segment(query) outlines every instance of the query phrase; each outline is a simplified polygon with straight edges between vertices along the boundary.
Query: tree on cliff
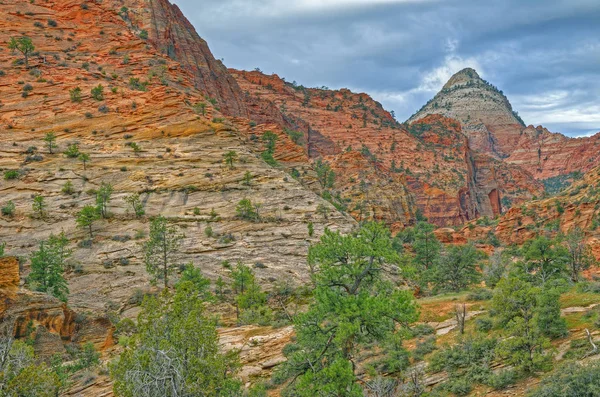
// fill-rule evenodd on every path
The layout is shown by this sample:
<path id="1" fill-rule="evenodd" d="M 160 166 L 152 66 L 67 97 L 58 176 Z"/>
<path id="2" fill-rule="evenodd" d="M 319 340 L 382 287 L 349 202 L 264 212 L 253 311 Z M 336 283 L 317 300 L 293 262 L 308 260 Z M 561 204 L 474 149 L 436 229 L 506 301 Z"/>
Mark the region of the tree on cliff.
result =
<path id="1" fill-rule="evenodd" d="M 149 240 L 143 245 L 144 253 L 144 260 L 147 270 L 154 278 L 154 283 L 160 278 L 163 279 L 165 290 L 168 286 L 168 275 L 175 264 L 174 257 L 180 248 L 183 235 L 179 233 L 176 227 L 169 225 L 167 219 L 162 216 L 158 216 L 151 221 L 150 227 Z"/>
<path id="2" fill-rule="evenodd" d="M 211 396 L 220 397 L 240 396 L 240 382 L 232 378 L 237 366 L 237 358 L 232 354 L 224 354 L 220 353 L 215 322 L 205 314 L 204 301 L 192 282 L 187 281 L 178 285 L 174 294 L 166 288 L 158 297 L 149 296 L 144 300 L 141 313 L 138 317 L 138 333 L 133 336 L 122 355 L 110 365 L 111 375 L 114 381 L 114 392 L 117 397 L 166 397 L 185 396 L 196 397 Z"/>
<path id="3" fill-rule="evenodd" d="M 24 55 L 25 61 L 25 65 L 28 69 L 28 63 L 29 57 L 35 50 L 32 40 L 27 37 L 23 36 L 18 38 L 12 37 L 8 44 L 8 48 L 14 51 L 14 50 L 18 51 Z"/>
<path id="4" fill-rule="evenodd" d="M 31 272 L 28 277 L 27 281 L 31 288 L 37 291 L 44 292 L 54 296 L 63 301 L 66 301 L 69 293 L 67 282 L 64 277 L 64 272 L 67 260 L 71 255 L 72 251 L 68 249 L 69 242 L 63 232 L 59 236 L 51 235 L 48 240 L 40 243 L 39 250 L 34 252 L 31 257 Z"/>
<path id="5" fill-rule="evenodd" d="M 56 148 L 56 136 L 54 132 L 48 132 L 43 139 L 50 154 L 53 154 L 53 149 Z"/>
<path id="6" fill-rule="evenodd" d="M 412 294 L 408 291 L 398 289 L 384 277 L 386 266 L 400 261 L 397 251 L 393 247 L 389 231 L 379 223 L 368 223 L 351 235 L 346 236 L 327 230 L 319 243 L 310 248 L 308 257 L 314 289 L 314 301 L 306 313 L 298 315 L 295 320 L 296 341 L 285 349 L 287 361 L 278 368 L 275 378 L 278 382 L 293 379 L 286 388 L 289 395 L 303 397 L 327 395 L 336 396 L 364 396 L 355 375 L 357 354 L 365 344 L 380 344 L 393 338 L 401 328 L 418 319 L 418 311 Z"/>
<path id="7" fill-rule="evenodd" d="M 92 228 L 94 222 L 100 218 L 100 215 L 96 207 L 89 205 L 85 205 L 82 209 L 77 215 L 76 222 L 78 226 L 84 228 L 88 228 L 90 239 L 93 239 L 93 235 Z"/>
<path id="8" fill-rule="evenodd" d="M 234 163 L 237 159 L 238 156 L 236 152 L 234 151 L 229 151 L 223 155 L 224 160 L 227 165 L 232 169 L 234 168 Z"/>
<path id="9" fill-rule="evenodd" d="M 104 218 L 108 218 L 108 204 L 111 200 L 111 197 L 113 192 L 113 188 L 111 184 L 103 182 L 100 187 L 96 193 L 96 201 L 98 213 Z"/>

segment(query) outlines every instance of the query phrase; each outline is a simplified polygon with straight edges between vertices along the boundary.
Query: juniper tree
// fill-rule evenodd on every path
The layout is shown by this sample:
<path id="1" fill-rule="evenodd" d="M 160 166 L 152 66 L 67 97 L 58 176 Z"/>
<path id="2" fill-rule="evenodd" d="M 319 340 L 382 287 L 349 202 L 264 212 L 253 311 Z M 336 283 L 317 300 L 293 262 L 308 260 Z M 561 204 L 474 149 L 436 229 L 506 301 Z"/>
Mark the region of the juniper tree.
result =
<path id="1" fill-rule="evenodd" d="M 232 169 L 234 168 L 234 163 L 237 159 L 238 156 L 236 152 L 234 151 L 229 151 L 223 155 L 224 160 L 227 165 Z"/>
<path id="2" fill-rule="evenodd" d="M 176 397 L 180 396 L 201 397 L 205 396 L 228 397 L 241 395 L 241 385 L 233 376 L 237 367 L 237 360 L 234 354 L 221 354 L 218 342 L 218 336 L 214 320 L 208 316 L 201 295 L 192 282 L 187 281 L 180 284 L 173 295 L 167 288 L 157 297 L 148 297 L 144 300 L 141 312 L 138 317 L 138 333 L 134 335 L 119 359 L 110 364 L 111 377 L 114 381 L 114 392 L 117 397 Z"/>
<path id="3" fill-rule="evenodd" d="M 29 37 L 23 36 L 18 38 L 12 37 L 11 38 L 8 44 L 8 48 L 14 51 L 14 50 L 18 51 L 24 55 L 25 61 L 25 65 L 27 69 L 28 67 L 29 56 L 35 51 L 35 47 L 32 41 Z"/>
<path id="4" fill-rule="evenodd" d="M 352 397 L 364 396 L 357 382 L 356 369 L 356 356 L 365 344 L 379 345 L 395 336 L 400 328 L 417 320 L 418 312 L 413 296 L 409 291 L 398 289 L 383 276 L 390 265 L 399 263 L 400 259 L 392 244 L 389 231 L 382 224 L 368 223 L 355 233 L 346 236 L 339 233 L 326 230 L 319 243 L 309 248 L 308 262 L 311 268 L 311 276 L 314 286 L 314 300 L 306 313 L 298 315 L 295 320 L 296 341 L 285 349 L 287 361 L 278 368 L 275 381 L 292 380 L 286 388 L 289 395 L 304 397 L 324 395 Z"/>

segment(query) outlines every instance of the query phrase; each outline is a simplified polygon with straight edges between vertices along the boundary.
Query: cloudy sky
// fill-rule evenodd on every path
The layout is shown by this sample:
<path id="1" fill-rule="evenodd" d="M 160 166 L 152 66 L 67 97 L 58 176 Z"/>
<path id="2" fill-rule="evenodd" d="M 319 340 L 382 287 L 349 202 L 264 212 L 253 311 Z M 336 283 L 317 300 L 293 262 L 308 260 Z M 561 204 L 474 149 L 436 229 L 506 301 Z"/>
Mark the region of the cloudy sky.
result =
<path id="1" fill-rule="evenodd" d="M 223 59 L 228 67 L 250 70 L 259 67 L 264 73 L 274 73 L 305 86 L 324 86 L 368 93 L 390 110 L 394 110 L 399 121 L 404 121 L 438 91 L 452 74 L 464 67 L 473 67 L 486 79 L 503 90 L 526 123 L 545 126 L 551 130 L 573 136 L 587 135 L 600 131 L 600 0 L 171 0 L 178 5 L 210 46 L 215 56 Z"/>

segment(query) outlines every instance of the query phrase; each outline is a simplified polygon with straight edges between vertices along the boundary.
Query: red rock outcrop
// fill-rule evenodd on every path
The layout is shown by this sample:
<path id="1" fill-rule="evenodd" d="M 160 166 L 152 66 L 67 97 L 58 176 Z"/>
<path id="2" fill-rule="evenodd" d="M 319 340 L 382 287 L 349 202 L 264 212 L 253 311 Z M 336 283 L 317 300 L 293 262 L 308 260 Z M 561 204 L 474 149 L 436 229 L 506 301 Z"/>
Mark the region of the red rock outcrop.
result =
<path id="1" fill-rule="evenodd" d="M 471 147 L 478 152 L 492 156 L 509 164 L 518 166 L 529 172 L 537 179 L 544 179 L 577 171 L 586 172 L 600 163 L 600 134 L 587 138 L 569 138 L 561 134 L 553 133 L 542 127 L 525 126 L 524 122 L 513 109 L 503 92 L 481 78 L 474 69 L 467 68 L 456 73 L 436 96 L 407 121 L 412 123 L 433 114 L 439 114 L 459 121 Z"/>
<path id="2" fill-rule="evenodd" d="M 251 93 L 251 97 L 274 103 L 303 135 L 302 142 L 308 156 L 313 159 L 321 157 L 329 161 L 338 172 L 337 187 L 344 193 L 361 186 L 368 189 L 371 197 L 380 197 L 375 203 L 356 194 L 350 194 L 351 207 L 370 208 L 369 214 L 395 225 L 407 224 L 406 215 L 414 211 L 405 211 L 413 203 L 431 222 L 441 225 L 456 225 L 479 216 L 492 217 L 502 210 L 501 198 L 505 196 L 505 203 L 520 202 L 542 192 L 542 187 L 525 171 L 502 163 L 489 156 L 474 154 L 457 121 L 436 115 L 426 117 L 407 127 L 401 125 L 375 101 L 366 94 L 356 94 L 346 90 L 312 89 L 288 83 L 275 75 L 267 76 L 257 71 L 247 72 L 231 70 L 242 89 Z M 400 206 L 388 200 L 391 190 L 386 180 L 394 181 L 397 190 L 395 194 L 404 204 Z M 361 171 L 355 166 L 346 169 L 349 152 L 356 152 L 351 163 L 356 164 L 360 156 L 367 160 L 359 161 L 366 167 Z M 352 211 L 355 217 L 363 216 L 362 212 Z M 381 192 L 377 187 L 388 186 Z"/>

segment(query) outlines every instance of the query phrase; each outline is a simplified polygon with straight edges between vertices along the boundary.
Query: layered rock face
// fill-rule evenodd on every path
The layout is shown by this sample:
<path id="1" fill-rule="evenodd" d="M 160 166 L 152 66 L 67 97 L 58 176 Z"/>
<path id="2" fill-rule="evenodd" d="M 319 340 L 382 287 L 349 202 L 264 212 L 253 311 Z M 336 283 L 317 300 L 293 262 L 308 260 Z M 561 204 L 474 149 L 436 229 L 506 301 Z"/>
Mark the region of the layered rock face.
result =
<path id="1" fill-rule="evenodd" d="M 0 205 L 15 204 L 14 213 L 0 216 L 0 241 L 6 242 L 7 254 L 27 258 L 49 234 L 64 231 L 75 249 L 67 276 L 70 290 L 69 305 L 74 311 L 90 313 L 90 318 L 102 318 L 110 307 L 117 307 L 121 316 L 135 316 L 136 310 L 130 300 L 138 292 L 152 290 L 142 260 L 141 243 L 146 239 L 150 217 L 163 214 L 186 235 L 176 262 L 199 265 L 207 276 L 228 278 L 229 271 L 222 263 L 262 264 L 255 272 L 265 286 L 288 279 L 298 283 L 309 278 L 305 260 L 310 241 L 315 241 L 326 227 L 348 231 L 357 223 L 287 174 L 285 168 L 267 165 L 246 139 L 251 120 L 237 117 L 236 104 L 223 93 L 214 106 L 206 97 L 216 97 L 209 83 L 216 87 L 227 82 L 216 74 L 205 75 L 207 87 L 200 89 L 197 73 L 154 48 L 152 31 L 146 41 L 132 24 L 136 14 L 144 15 L 169 6 L 166 2 L 138 2 L 149 7 L 136 9 L 134 2 L 87 2 L 50 2 L 38 3 L 7 1 L 0 4 L 0 28 L 8 38 L 27 32 L 38 53 L 29 59 L 29 69 L 21 63 L 22 55 L 6 50 L 0 53 L 0 169 L 17 171 L 15 179 L 2 179 Z M 103 182 L 112 184 L 114 191 L 109 206 L 110 217 L 94 222 L 92 242 L 86 230 L 77 227 L 75 216 L 86 205 L 95 205 L 95 192 Z M 280 140 L 274 156 L 279 162 L 294 161 L 304 164 L 307 178 L 315 174 L 301 150 L 287 151 L 297 145 Z M 244 198 L 260 204 L 261 220 L 254 222 L 237 218 L 236 205 Z M 137 219 L 124 198 L 139 193 L 147 215 Z M 43 195 L 46 205 L 44 217 L 32 214 L 32 196 Z M 85 164 L 62 153 L 74 144 L 79 152 L 90 154 L 91 160 Z M 169 19 L 167 26 L 156 31 L 186 32 L 186 25 L 178 19 Z M 234 150 L 238 156 L 233 168 L 224 163 L 223 154 Z M 55 147 L 50 148 L 42 139 L 50 131 L 56 135 Z M 327 219 L 316 213 L 319 206 L 329 209 Z M 314 222 L 315 236 L 308 236 L 307 223 Z M 103 324 L 94 324 L 88 333 L 94 334 Z M 22 269 L 25 277 L 30 269 L 27 261 Z M 121 6 L 130 6 L 124 15 Z M 257 130 L 269 128 L 258 124 Z"/>
<path id="2" fill-rule="evenodd" d="M 537 179 L 544 179 L 577 171 L 587 171 L 595 167 L 600 160 L 600 134 L 589 138 L 569 138 L 561 134 L 553 133 L 542 127 L 527 127 L 515 111 L 502 91 L 480 78 L 475 70 L 468 68 L 457 72 L 436 96 L 407 121 L 412 123 L 435 113 L 458 120 L 473 149 L 529 171 Z"/>
<path id="3" fill-rule="evenodd" d="M 505 210 L 513 202 L 518 203 L 540 193 L 543 188 L 527 171 L 499 162 L 490 156 L 475 154 L 457 121 L 438 115 L 427 116 L 407 127 L 399 124 L 382 107 L 366 94 L 358 94 L 345 90 L 311 89 L 287 83 L 276 75 L 268 76 L 256 71 L 250 72 L 232 71 L 242 89 L 279 107 L 287 119 L 294 121 L 302 135 L 302 143 L 308 156 L 313 159 L 321 157 L 330 162 L 338 172 L 336 185 L 352 202 L 352 207 L 367 208 L 366 214 L 398 226 L 405 226 L 411 203 L 432 222 L 439 225 L 456 225 L 480 216 L 494 217 L 502 208 L 498 203 L 504 196 Z M 366 215 L 354 210 L 353 215 L 358 219 Z M 489 196 L 498 193 L 491 205 Z M 361 191 L 370 193 L 367 198 Z"/>
<path id="4" fill-rule="evenodd" d="M 521 129 L 526 126 L 513 110 L 508 100 L 500 90 L 480 78 L 475 69 L 467 68 L 457 73 L 446 83 L 441 91 L 421 109 L 407 121 L 411 123 L 430 114 L 440 114 L 458 120 L 461 124 L 472 148 L 480 152 L 492 155 L 498 158 L 504 158 L 509 156 L 514 146 L 514 140 L 518 139 Z"/>

